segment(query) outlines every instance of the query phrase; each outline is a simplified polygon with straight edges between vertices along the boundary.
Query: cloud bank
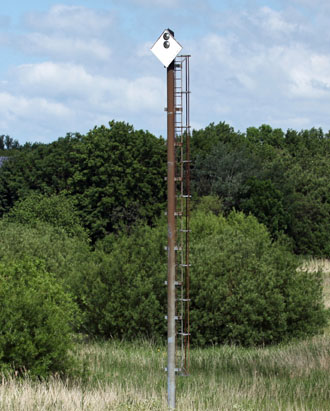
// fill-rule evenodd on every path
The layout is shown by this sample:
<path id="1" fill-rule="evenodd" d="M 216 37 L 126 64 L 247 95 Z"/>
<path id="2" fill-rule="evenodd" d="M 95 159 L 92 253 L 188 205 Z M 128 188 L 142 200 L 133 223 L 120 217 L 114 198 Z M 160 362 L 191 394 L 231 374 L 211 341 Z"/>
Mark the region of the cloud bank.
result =
<path id="1" fill-rule="evenodd" d="M 191 54 L 192 124 L 195 128 L 205 127 L 211 122 L 225 121 L 244 132 L 247 127 L 267 123 L 274 127 L 302 129 L 321 126 L 326 130 L 330 129 L 330 122 L 327 109 L 330 102 L 330 50 L 327 27 L 330 8 L 328 2 L 319 0 L 312 3 L 304 0 L 244 2 L 224 2 L 220 9 L 214 1 L 198 2 L 152 2 L 148 0 L 109 1 L 109 8 L 57 4 L 44 11 L 32 11 L 22 15 L 19 27 L 11 24 L 10 16 L 0 16 L 0 47 L 7 60 L 0 73 L 0 134 L 8 134 L 22 141 L 51 141 L 68 132 L 82 132 L 113 119 L 130 122 L 137 128 L 147 129 L 158 135 L 166 133 L 166 119 L 163 109 L 166 104 L 165 70 L 148 50 L 164 28 L 172 27 L 185 52 Z"/>

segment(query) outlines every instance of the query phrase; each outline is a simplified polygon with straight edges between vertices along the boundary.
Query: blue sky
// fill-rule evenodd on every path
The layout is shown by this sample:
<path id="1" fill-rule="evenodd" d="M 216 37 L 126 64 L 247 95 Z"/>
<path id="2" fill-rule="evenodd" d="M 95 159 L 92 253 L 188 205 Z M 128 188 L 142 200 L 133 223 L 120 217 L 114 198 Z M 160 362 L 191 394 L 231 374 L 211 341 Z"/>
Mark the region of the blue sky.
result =
<path id="1" fill-rule="evenodd" d="M 114 119 L 128 122 L 136 128 L 148 130 L 156 135 L 166 135 L 166 116 L 163 109 L 166 104 L 166 71 L 150 51 L 151 46 L 165 28 L 173 29 L 177 39 L 183 47 L 183 54 L 191 54 L 191 124 L 196 129 L 205 127 L 211 122 L 225 121 L 238 130 L 245 131 L 247 127 L 269 124 L 273 127 L 300 129 L 318 127 L 328 131 L 330 127 L 330 3 L 326 0 L 148 0 L 31 0 L 27 2 L 12 0 L 0 4 L 0 134 L 8 134 L 21 142 L 51 142 L 71 131 L 85 133 L 90 129 Z"/>

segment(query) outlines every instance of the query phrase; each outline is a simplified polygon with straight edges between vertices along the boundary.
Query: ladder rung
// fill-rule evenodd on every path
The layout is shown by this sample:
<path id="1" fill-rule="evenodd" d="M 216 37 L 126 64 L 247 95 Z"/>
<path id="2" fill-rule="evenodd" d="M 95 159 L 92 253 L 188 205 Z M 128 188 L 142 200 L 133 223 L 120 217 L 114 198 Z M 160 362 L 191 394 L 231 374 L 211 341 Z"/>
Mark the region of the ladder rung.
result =
<path id="1" fill-rule="evenodd" d="M 177 301 L 188 302 L 192 301 L 190 300 L 192 299 L 187 299 L 181 298 L 183 299 L 177 299 Z"/>
<path id="2" fill-rule="evenodd" d="M 175 177 L 174 176 L 174 181 L 182 181 L 182 177 L 177 177 L 179 176 Z M 167 181 L 168 179 L 168 177 L 164 177 L 164 181 Z"/>
<path id="3" fill-rule="evenodd" d="M 183 212 L 174 212 L 174 216 L 179 217 L 183 216 Z M 165 210 L 164 215 L 166 215 L 167 217 L 168 213 L 167 210 L 166 212 Z"/>
<path id="4" fill-rule="evenodd" d="M 189 336 L 192 334 L 188 333 L 182 333 L 178 332 L 177 334 L 183 336 Z"/>
<path id="5" fill-rule="evenodd" d="M 175 281 L 174 284 L 176 286 L 182 286 L 182 282 L 178 281 Z M 165 283 L 166 286 L 168 283 L 168 281 L 163 282 Z"/>
<path id="6" fill-rule="evenodd" d="M 178 373 L 178 372 L 182 372 L 182 369 L 180 368 L 175 368 L 174 371 Z M 167 372 L 167 367 L 163 368 L 165 369 L 165 372 Z"/>
<path id="7" fill-rule="evenodd" d="M 182 247 L 178 246 L 175 246 L 174 249 L 174 251 L 182 251 Z M 164 250 L 168 250 L 168 246 L 164 246 Z"/>

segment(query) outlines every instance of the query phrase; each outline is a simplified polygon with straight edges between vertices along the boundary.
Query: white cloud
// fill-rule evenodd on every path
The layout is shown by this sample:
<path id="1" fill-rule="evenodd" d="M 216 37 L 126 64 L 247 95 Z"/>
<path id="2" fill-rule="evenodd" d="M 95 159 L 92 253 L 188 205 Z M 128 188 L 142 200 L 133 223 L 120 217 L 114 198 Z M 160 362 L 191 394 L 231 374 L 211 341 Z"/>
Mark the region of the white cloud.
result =
<path id="1" fill-rule="evenodd" d="M 31 33 L 20 38 L 20 46 L 26 53 L 34 55 L 46 55 L 68 60 L 79 60 L 84 59 L 88 61 L 94 59 L 108 61 L 112 53 L 109 47 L 97 39 L 81 39 L 78 37 L 73 37 L 65 36 L 62 34 L 54 35 L 50 35 L 39 33 Z"/>
<path id="2" fill-rule="evenodd" d="M 291 91 L 294 96 L 313 99 L 318 98 L 330 98 L 330 56 L 316 54 L 305 50 L 305 53 L 302 52 L 299 59 L 295 58 L 295 64 L 288 71 L 293 83 L 291 87 Z"/>
<path id="3" fill-rule="evenodd" d="M 41 113 L 46 114 L 53 114 L 56 116 L 66 116 L 70 115 L 70 111 L 63 104 L 56 102 L 51 102 L 44 98 L 28 98 L 24 96 L 11 95 L 11 94 L 3 91 L 0 95 L 0 108 L 2 112 L 9 119 L 16 119 L 20 117 L 24 117 L 32 120 L 37 114 L 38 119 Z"/>
<path id="4" fill-rule="evenodd" d="M 159 100 L 163 87 L 161 80 L 157 78 L 145 76 L 136 78 L 131 80 L 121 77 L 107 77 L 100 75 L 90 73 L 82 66 L 66 63 L 62 63 L 44 62 L 46 63 L 24 65 L 20 66 L 13 74 L 18 88 L 28 95 L 40 95 L 49 96 L 53 98 L 65 98 L 73 101 L 77 98 L 85 100 L 86 105 L 93 103 L 95 106 L 94 110 L 105 104 L 110 104 L 114 110 L 123 109 L 135 112 L 144 109 L 152 110 Z"/>
<path id="5" fill-rule="evenodd" d="M 23 130 L 31 135 L 34 140 L 48 142 L 49 138 L 53 138 L 51 131 L 54 127 L 58 127 L 59 121 L 64 125 L 68 125 L 72 117 L 72 111 L 62 103 L 55 101 L 51 101 L 43 97 L 36 97 L 30 98 L 24 95 L 16 95 L 5 92 L 0 92 L 0 109 L 1 115 L 0 124 L 2 131 L 18 138 L 21 142 L 25 141 L 25 136 L 21 134 Z M 62 131 L 65 135 L 65 130 Z"/>
<path id="6" fill-rule="evenodd" d="M 154 118 L 154 107 L 162 104 L 162 98 L 165 94 L 163 82 L 159 78 L 145 76 L 129 79 L 122 77 L 108 77 L 88 72 L 83 66 L 67 63 L 43 62 L 45 63 L 21 65 L 13 71 L 10 83 L 6 85 L 6 92 L 0 93 L 0 110 L 3 129 L 10 130 L 16 130 L 25 127 L 27 122 L 38 123 L 38 127 L 49 137 L 48 128 L 60 126 L 62 136 L 67 131 L 71 130 L 84 132 L 95 125 L 100 121 L 106 122 L 113 118 L 127 121 L 138 122 L 141 128 L 149 128 L 141 123 L 141 112 Z"/>
<path id="7" fill-rule="evenodd" d="M 55 5 L 45 12 L 26 14 L 24 27 L 18 32 L 12 25 L 0 35 L 0 45 L 16 47 L 11 72 L 0 79 L 0 125 L 7 124 L 9 134 L 19 138 L 19 130 L 33 137 L 32 122 L 40 135 L 46 135 L 53 139 L 67 131 L 85 131 L 89 128 L 113 118 L 130 122 L 139 127 L 164 134 L 166 119 L 162 108 L 166 105 L 165 72 L 149 51 L 154 39 L 168 24 L 173 27 L 185 52 L 191 54 L 192 124 L 202 128 L 209 123 L 225 120 L 243 131 L 247 126 L 268 123 L 277 127 L 289 127 L 330 126 L 327 108 L 330 104 L 330 35 L 327 30 L 330 2 L 316 0 L 315 4 L 306 0 L 277 0 L 277 10 L 265 1 L 259 9 L 254 2 L 245 2 L 245 6 L 233 7 L 232 2 L 224 1 L 228 8 L 219 6 L 216 13 L 211 7 L 217 1 L 175 0 L 114 0 L 101 11 L 81 6 Z M 16 58 L 18 52 L 23 52 L 24 60 Z M 140 28 L 138 39 L 133 35 Z"/>
<path id="8" fill-rule="evenodd" d="M 298 25 L 292 22 L 287 20 L 281 12 L 275 11 L 270 8 L 265 6 L 261 8 L 257 15 L 257 24 L 261 24 L 264 30 L 271 32 L 280 33 L 287 35 L 298 29 Z"/>
<path id="9" fill-rule="evenodd" d="M 190 43 L 192 58 L 192 81 L 195 91 L 192 107 L 198 117 L 194 120 L 198 123 L 223 120 L 229 121 L 236 127 L 244 131 L 247 126 L 266 123 L 285 128 L 293 127 L 297 128 L 319 126 L 330 128 L 326 107 L 330 102 L 330 57 L 329 48 L 325 49 L 320 47 L 312 41 L 306 41 L 306 34 L 311 30 L 311 26 L 304 27 L 301 19 L 290 20 L 290 15 L 264 7 L 256 10 L 240 12 L 224 25 L 220 24 L 217 31 L 202 37 L 197 41 Z M 197 55 L 196 67 L 193 63 Z"/>

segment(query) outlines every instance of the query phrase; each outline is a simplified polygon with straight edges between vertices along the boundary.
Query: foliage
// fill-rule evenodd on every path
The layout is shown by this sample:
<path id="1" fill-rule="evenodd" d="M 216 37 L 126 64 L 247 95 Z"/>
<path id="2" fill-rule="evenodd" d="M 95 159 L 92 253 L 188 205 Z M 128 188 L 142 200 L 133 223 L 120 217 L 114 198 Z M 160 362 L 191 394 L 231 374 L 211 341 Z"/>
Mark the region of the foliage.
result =
<path id="1" fill-rule="evenodd" d="M 322 301 L 321 275 L 297 271 L 298 261 L 279 243 L 272 243 L 269 235 L 264 226 L 259 224 L 253 216 L 247 217 L 240 213 L 231 213 L 227 219 L 199 212 L 192 221 L 192 229 L 199 239 L 192 244 L 191 257 L 192 261 L 191 284 L 191 319 L 193 340 L 200 345 L 212 343 L 231 343 L 247 345 L 260 345 L 274 343 L 317 333 L 326 323 L 326 316 Z"/>
<path id="2" fill-rule="evenodd" d="M 326 322 L 326 315 L 323 307 L 319 274 L 313 274 L 297 271 L 298 261 L 280 241 L 273 243 L 265 227 L 252 216 L 246 217 L 241 213 L 232 212 L 228 217 L 202 211 L 198 207 L 192 216 L 191 263 L 191 321 L 192 343 L 198 345 L 232 343 L 246 345 L 259 345 L 275 343 L 314 334 L 320 331 Z M 86 280 L 85 309 L 87 313 L 87 328 L 94 334 L 119 338 L 132 339 L 138 336 L 160 338 L 165 336 L 166 290 L 163 283 L 166 278 L 166 254 L 163 247 L 166 242 L 166 226 L 163 220 L 155 227 L 137 226 L 130 235 L 124 234 L 109 236 L 97 244 L 96 256 L 99 266 Z"/>
<path id="3" fill-rule="evenodd" d="M 225 122 L 213 123 L 203 129 L 193 131 L 191 139 L 192 179 L 191 185 L 194 201 L 203 196 L 216 196 L 220 198 L 223 211 L 226 215 L 234 208 L 252 214 L 265 224 L 275 240 L 284 233 L 292 239 L 296 253 L 328 257 L 330 253 L 329 189 L 328 183 L 330 176 L 330 134 L 316 128 L 301 131 L 274 129 L 268 125 L 247 128 L 246 133 L 237 132 Z M 59 194 L 74 207 L 84 228 L 90 236 L 93 243 L 110 233 L 125 229 L 128 233 L 137 222 L 142 221 L 152 225 L 165 207 L 166 186 L 163 179 L 166 173 L 166 142 L 125 123 L 112 121 L 108 126 L 96 127 L 84 136 L 78 133 L 67 135 L 50 144 L 26 144 L 22 147 L 16 147 L 14 140 L 7 136 L 2 136 L 2 145 L 10 159 L 2 164 L 0 172 L 0 216 L 6 214 L 15 204 L 36 193 L 46 195 L 42 204 L 55 200 L 52 196 Z M 49 207 L 54 211 L 53 220 L 59 205 Z M 48 217 L 45 207 L 42 214 Z"/>
<path id="4" fill-rule="evenodd" d="M 290 217 L 284 206 L 285 200 L 282 192 L 278 189 L 275 186 L 270 179 L 264 180 L 260 180 L 256 178 L 251 178 L 246 181 L 247 190 L 239 204 L 239 208 L 247 214 L 251 213 L 257 218 L 259 222 L 265 224 L 268 228 L 273 237 L 277 237 L 281 233 L 285 232 L 289 224 Z"/>
<path id="5" fill-rule="evenodd" d="M 287 199 L 287 208 L 290 212 L 291 216 L 291 223 L 288 227 L 288 234 L 294 239 L 296 251 L 299 254 L 330 257 L 330 192 L 329 188 L 330 168 L 330 156 L 316 154 L 317 155 L 306 157 L 302 156 L 298 159 L 287 169 L 286 176 L 287 182 L 293 186 L 292 193 Z"/>
<path id="6" fill-rule="evenodd" d="M 304 130 L 300 132 L 289 130 L 285 133 L 280 129 L 273 129 L 267 125 L 263 125 L 258 128 L 252 127 L 248 128 L 245 136 L 236 132 L 222 122 L 217 125 L 213 124 L 193 134 L 192 141 L 194 164 L 192 172 L 192 186 L 198 196 L 216 195 L 220 197 L 226 214 L 234 208 L 243 211 L 247 214 L 251 213 L 267 226 L 273 237 L 277 238 L 284 233 L 292 237 L 295 253 L 319 256 L 329 256 L 330 227 L 329 216 L 330 193 L 328 183 L 330 176 L 330 135 L 323 133 L 322 129 Z"/>
<path id="7" fill-rule="evenodd" d="M 204 158 L 210 153 L 214 146 L 220 143 L 227 144 L 233 147 L 241 146 L 244 142 L 244 135 L 238 132 L 234 132 L 234 128 L 224 122 L 220 122 L 217 124 L 211 123 L 204 129 L 197 130 L 193 130 L 191 138 L 191 153 L 193 162 L 200 157 Z"/>
<path id="8" fill-rule="evenodd" d="M 74 197 L 85 227 L 89 229 L 94 240 L 101 238 L 106 234 L 117 230 L 123 226 L 131 227 L 136 222 L 141 219 L 149 223 L 160 213 L 164 206 L 166 188 L 164 183 L 166 154 L 164 141 L 153 136 L 149 133 L 141 130 L 135 131 L 132 126 L 124 123 L 109 122 L 110 128 L 102 126 L 92 130 L 76 145 L 73 157 L 73 163 L 71 176 L 68 181 L 70 192 Z"/>
<path id="9" fill-rule="evenodd" d="M 84 227 L 88 229 L 94 242 L 110 232 L 116 231 L 125 226 L 129 228 L 140 219 L 150 223 L 158 216 L 164 205 L 166 188 L 164 182 L 166 157 L 164 140 L 155 137 L 149 133 L 141 130 L 135 130 L 129 124 L 111 121 L 108 126 L 96 127 L 86 135 L 70 134 L 48 145 L 42 144 L 26 145 L 2 166 L 0 174 L 0 216 L 8 212 L 17 201 L 27 197 L 33 192 L 49 195 L 62 193 L 71 199 L 78 212 Z"/>
<path id="10" fill-rule="evenodd" d="M 234 207 L 238 206 L 240 198 L 246 194 L 247 188 L 246 182 L 249 177 L 256 175 L 258 168 L 258 160 L 250 153 L 246 149 L 239 146 L 233 148 L 231 144 L 220 142 L 212 147 L 209 153 L 204 156 L 197 157 L 195 161 L 192 176 L 192 187 L 198 196 L 216 195 L 221 198 L 224 206 L 224 210 L 228 212 Z"/>
<path id="11" fill-rule="evenodd" d="M 68 183 L 68 179 L 71 174 L 72 160 L 71 155 L 77 142 L 82 137 L 78 134 L 74 135 L 68 134 L 65 138 L 61 138 L 50 144 L 26 144 L 21 150 L 14 153 L 10 161 L 6 161 L 1 168 L 0 177 L 0 215 L 7 213 L 17 201 L 21 201 L 32 193 L 40 193 L 48 195 L 57 194 L 63 191 L 68 192 L 69 188 Z"/>
<path id="12" fill-rule="evenodd" d="M 15 140 L 8 135 L 0 135 L 0 155 L 2 154 L 7 155 L 9 151 L 19 149 L 20 147 L 19 141 Z"/>
<path id="13" fill-rule="evenodd" d="M 49 196 L 41 194 L 37 192 L 38 193 L 33 193 L 24 199 L 15 203 L 8 214 L 5 216 L 5 220 L 27 225 L 34 227 L 38 225 L 41 222 L 49 224 L 58 229 L 63 230 L 71 237 L 76 236 L 87 239 L 87 235 L 82 226 L 77 212 L 74 207 L 72 198 L 66 196 L 62 194 Z"/>
<path id="14" fill-rule="evenodd" d="M 220 198 L 216 196 L 212 195 L 209 195 L 205 196 L 199 197 L 197 201 L 193 201 L 191 206 L 192 210 L 198 210 L 205 213 L 209 213 L 210 212 L 216 215 L 224 214 L 223 213 L 223 205 Z"/>
<path id="15" fill-rule="evenodd" d="M 81 306 L 83 298 L 83 293 L 88 293 L 84 284 L 85 279 L 95 268 L 95 262 L 88 243 L 84 237 L 71 237 L 62 229 L 55 227 L 43 222 L 36 222 L 33 226 L 10 221 L 0 221 L 0 260 L 7 258 L 14 261 L 19 261 L 24 260 L 25 256 L 39 260 L 43 260 L 46 272 L 51 272 L 69 293 L 74 296 L 75 299 Z"/>
<path id="16" fill-rule="evenodd" d="M 6 259 L 0 261 L 0 370 L 15 370 L 21 373 L 27 372 L 31 375 L 43 377 L 53 372 L 64 372 L 69 370 L 72 365 L 69 354 L 69 350 L 72 346 L 72 327 L 76 324 L 78 311 L 76 306 L 53 275 L 46 271 L 45 267 L 41 260 L 26 257 L 17 261 Z"/>
<path id="17" fill-rule="evenodd" d="M 166 237 L 164 224 L 156 228 L 151 228 L 147 226 L 138 225 L 129 236 L 124 233 L 108 236 L 97 244 L 95 256 L 98 262 L 98 268 L 92 274 L 85 278 L 86 295 L 84 308 L 87 318 L 86 328 L 91 334 L 119 338 L 134 339 L 140 336 L 157 339 L 163 336 L 167 325 L 164 320 L 166 297 L 166 289 L 164 282 L 166 275 L 166 254 L 164 250 L 164 241 Z"/>

